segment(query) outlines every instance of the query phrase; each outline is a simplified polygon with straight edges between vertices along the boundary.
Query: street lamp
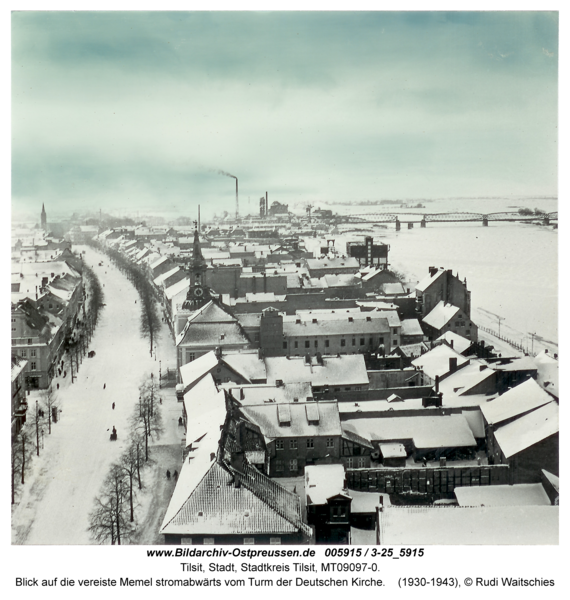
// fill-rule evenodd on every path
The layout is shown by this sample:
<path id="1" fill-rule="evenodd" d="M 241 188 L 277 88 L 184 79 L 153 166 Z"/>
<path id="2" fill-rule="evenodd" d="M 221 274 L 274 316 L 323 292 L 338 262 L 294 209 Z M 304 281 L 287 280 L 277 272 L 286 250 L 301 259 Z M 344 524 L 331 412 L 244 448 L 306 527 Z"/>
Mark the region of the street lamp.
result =
<path id="1" fill-rule="evenodd" d="M 44 448 L 44 430 L 42 427 L 41 432 L 41 445 L 42 451 Z"/>

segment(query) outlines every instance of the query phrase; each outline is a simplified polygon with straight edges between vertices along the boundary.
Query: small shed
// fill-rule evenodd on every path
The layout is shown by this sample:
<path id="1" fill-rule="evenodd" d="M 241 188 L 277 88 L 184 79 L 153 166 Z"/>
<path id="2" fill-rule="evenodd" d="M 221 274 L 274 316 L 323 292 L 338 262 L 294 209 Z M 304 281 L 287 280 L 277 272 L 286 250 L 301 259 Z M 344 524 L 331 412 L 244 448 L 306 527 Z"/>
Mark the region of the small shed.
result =
<path id="1" fill-rule="evenodd" d="M 379 444 L 379 448 L 382 462 L 385 467 L 404 467 L 406 463 L 407 453 L 403 444 L 397 443 L 388 443 L 384 444 Z"/>

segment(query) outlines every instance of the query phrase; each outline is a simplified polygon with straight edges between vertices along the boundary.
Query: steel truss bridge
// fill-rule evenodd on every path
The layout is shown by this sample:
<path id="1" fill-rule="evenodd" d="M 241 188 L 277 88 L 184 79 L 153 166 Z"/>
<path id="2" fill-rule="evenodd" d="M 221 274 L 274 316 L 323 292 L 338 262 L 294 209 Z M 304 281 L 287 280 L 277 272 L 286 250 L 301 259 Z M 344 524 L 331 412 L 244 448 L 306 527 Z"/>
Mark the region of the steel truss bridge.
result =
<path id="1" fill-rule="evenodd" d="M 418 223 L 425 227 L 427 223 L 462 222 L 481 222 L 484 226 L 491 222 L 541 222 L 547 225 L 558 220 L 558 211 L 553 212 L 527 215 L 516 212 L 501 212 L 485 214 L 481 213 L 460 212 L 438 213 L 369 213 L 353 214 L 349 216 L 349 222 L 394 223 L 397 225 L 401 223 L 413 224 Z"/>

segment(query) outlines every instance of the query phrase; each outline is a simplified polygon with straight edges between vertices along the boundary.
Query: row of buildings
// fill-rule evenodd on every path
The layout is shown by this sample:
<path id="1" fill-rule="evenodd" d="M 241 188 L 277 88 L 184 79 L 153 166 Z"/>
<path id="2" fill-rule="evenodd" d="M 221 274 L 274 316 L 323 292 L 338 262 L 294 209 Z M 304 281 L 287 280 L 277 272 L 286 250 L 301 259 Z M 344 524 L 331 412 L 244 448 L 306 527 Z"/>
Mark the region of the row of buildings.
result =
<path id="1" fill-rule="evenodd" d="M 255 282 L 242 299 L 215 289 L 215 268 L 195 229 L 187 260 L 180 265 L 161 255 L 150 241 L 141 245 L 118 235 L 113 243 L 146 270 L 162 296 L 165 316 L 169 319 L 176 345 L 179 380 L 177 389 L 185 428 L 185 460 L 161 530 L 167 542 L 196 544 L 225 543 L 397 543 L 389 530 L 402 506 L 421 504 L 426 524 L 433 512 L 449 510 L 450 519 L 480 519 L 490 532 L 492 521 L 458 503 L 464 488 L 489 489 L 488 495 L 514 503 L 509 487 L 533 486 L 540 505 L 527 508 L 529 519 L 519 532 L 521 543 L 537 543 L 533 521 L 547 498 L 548 525 L 543 529 L 543 543 L 553 543 L 553 524 L 557 520 L 558 435 L 557 359 L 545 353 L 535 358 L 517 355 L 500 357 L 478 339 L 477 326 L 471 321 L 471 301 L 466 282 L 444 268 L 430 268 L 424 280 L 410 286 L 391 280 L 389 270 L 359 263 L 351 274 L 347 256 L 297 257 L 295 267 L 323 277 L 351 277 L 363 280 L 369 272 L 388 279 L 366 293 L 359 284 L 342 296 L 286 287 L 269 291 L 281 268 L 289 268 L 290 254 L 280 262 L 259 264 L 249 272 L 241 264 L 240 279 Z M 336 270 L 324 276 L 317 267 Z M 221 509 L 212 510 L 211 497 Z"/>

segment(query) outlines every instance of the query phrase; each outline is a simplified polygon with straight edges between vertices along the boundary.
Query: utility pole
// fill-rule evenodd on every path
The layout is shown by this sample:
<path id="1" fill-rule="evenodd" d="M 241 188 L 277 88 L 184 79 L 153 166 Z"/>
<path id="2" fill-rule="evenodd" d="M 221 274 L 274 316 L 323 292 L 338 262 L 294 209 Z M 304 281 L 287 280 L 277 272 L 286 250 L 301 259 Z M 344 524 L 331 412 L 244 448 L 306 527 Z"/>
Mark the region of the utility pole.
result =
<path id="1" fill-rule="evenodd" d="M 500 331 L 501 323 L 504 319 L 504 318 L 497 315 L 498 325 L 498 329 L 499 339 L 500 337 Z"/>
<path id="2" fill-rule="evenodd" d="M 531 353 L 533 356 L 534 352 L 534 339 L 536 335 L 536 332 L 533 332 L 528 334 L 531 335 Z"/>

